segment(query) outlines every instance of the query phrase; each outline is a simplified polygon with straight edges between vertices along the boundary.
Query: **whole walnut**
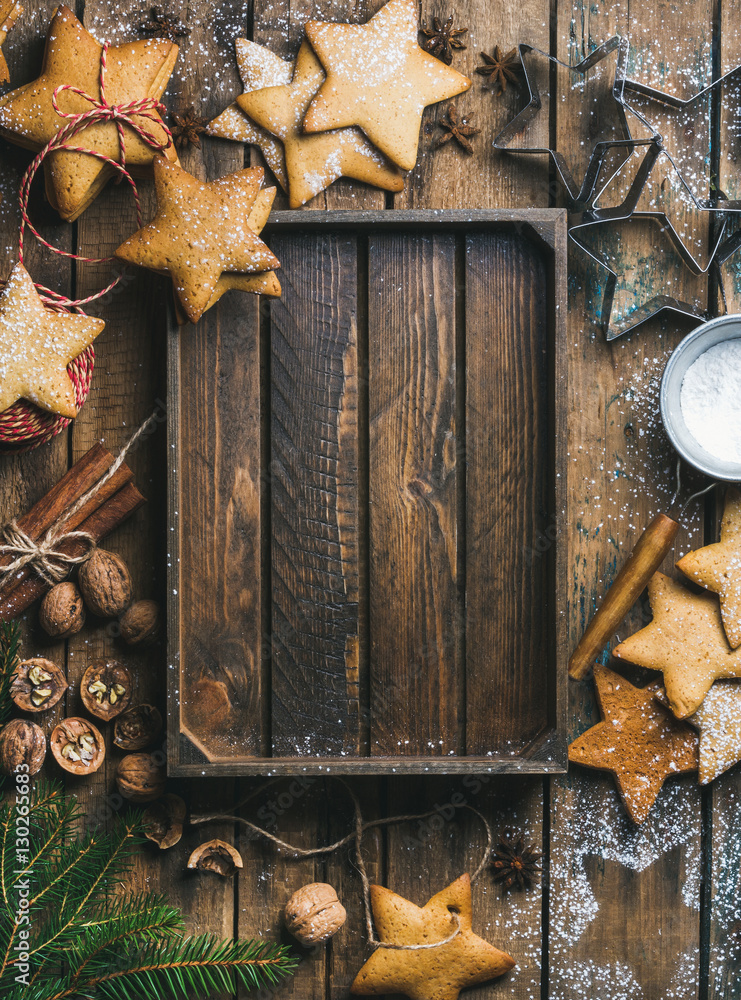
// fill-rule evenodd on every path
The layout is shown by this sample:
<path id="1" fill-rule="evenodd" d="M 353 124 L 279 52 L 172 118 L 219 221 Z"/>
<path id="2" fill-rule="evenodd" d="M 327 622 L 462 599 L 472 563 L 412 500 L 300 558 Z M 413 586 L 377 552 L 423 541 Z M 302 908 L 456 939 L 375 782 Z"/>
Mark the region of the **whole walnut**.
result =
<path id="1" fill-rule="evenodd" d="M 66 581 L 53 586 L 44 597 L 41 603 L 39 613 L 39 622 L 43 629 L 52 637 L 65 638 L 77 634 L 83 627 L 85 620 L 85 609 L 81 593 L 74 583 Z"/>
<path id="2" fill-rule="evenodd" d="M 120 633 L 123 640 L 130 645 L 145 645 L 154 640 L 158 634 L 160 621 L 159 608 L 158 604 L 152 600 L 141 600 L 133 603 L 124 614 L 120 621 Z"/>
<path id="3" fill-rule="evenodd" d="M 104 618 L 114 618 L 122 614 L 131 602 L 132 592 L 131 578 L 127 566 L 119 556 L 98 547 L 86 562 L 82 564 L 78 574 L 79 586 L 88 609 L 94 614 Z"/>
<path id="4" fill-rule="evenodd" d="M 346 912 L 332 886 L 325 883 L 313 883 L 303 887 L 292 895 L 285 907 L 284 919 L 287 930 L 302 944 L 307 947 L 318 944 L 331 938 L 343 925 L 346 919 Z"/>
<path id="5" fill-rule="evenodd" d="M 46 753 L 46 738 L 41 728 L 34 723 L 24 720 L 12 720 L 5 725 L 0 733 L 0 771 L 9 776 L 15 772 L 19 765 L 28 765 L 28 775 L 35 775 L 42 767 Z"/>
<path id="6" fill-rule="evenodd" d="M 119 762 L 116 773 L 116 781 L 121 795 L 134 802 L 148 802 L 157 799 L 165 792 L 166 780 L 166 775 L 164 767 L 157 765 L 150 754 L 142 753 L 134 753 L 126 756 Z"/>

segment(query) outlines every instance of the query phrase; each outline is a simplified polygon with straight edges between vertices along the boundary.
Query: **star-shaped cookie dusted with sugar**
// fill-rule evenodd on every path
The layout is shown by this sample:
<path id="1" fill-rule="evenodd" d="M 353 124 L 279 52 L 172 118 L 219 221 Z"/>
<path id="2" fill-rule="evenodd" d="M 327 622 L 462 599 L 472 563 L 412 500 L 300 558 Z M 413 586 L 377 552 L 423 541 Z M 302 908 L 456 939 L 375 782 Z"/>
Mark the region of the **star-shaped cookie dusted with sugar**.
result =
<path id="1" fill-rule="evenodd" d="M 653 617 L 650 624 L 621 643 L 613 650 L 613 655 L 643 667 L 663 672 L 665 689 L 672 710 L 678 718 L 685 718 L 696 711 L 714 682 L 719 679 L 741 677 L 741 649 L 733 650 L 729 647 L 721 621 L 719 602 L 714 594 L 697 594 L 663 574 L 656 572 L 647 586 Z"/>
<path id="2" fill-rule="evenodd" d="M 248 224 L 248 218 L 258 195 L 264 172 L 262 168 L 244 169 L 211 182 L 202 182 L 178 166 L 158 156 L 153 163 L 158 207 L 156 216 L 150 224 L 137 232 L 117 249 L 116 256 L 125 261 L 171 275 L 179 306 L 191 322 L 196 322 L 207 308 L 222 275 L 234 273 L 245 275 L 268 271 L 280 266 L 279 261 Z"/>
<path id="3" fill-rule="evenodd" d="M 69 120 L 55 111 L 53 100 L 56 91 L 58 108 L 67 115 L 91 111 L 93 106 L 81 96 L 58 88 L 65 85 L 75 86 L 99 101 L 102 45 L 90 35 L 68 7 L 59 6 L 50 24 L 41 74 L 37 79 L 0 98 L 0 134 L 18 145 L 34 150 L 41 150 Z M 109 47 L 104 74 L 106 100 L 112 105 L 148 98 L 158 99 L 164 91 L 175 64 L 179 47 L 173 43 L 158 38 Z M 73 221 L 89 206 L 116 171 L 96 156 L 77 151 L 60 149 L 51 152 L 44 162 L 47 196 L 65 221 Z M 118 130 L 115 122 L 93 124 L 69 139 L 65 144 L 94 150 L 118 162 L 121 156 Z M 129 128 L 124 127 L 127 170 L 134 172 L 149 171 L 156 151 Z M 133 120 L 165 146 L 167 135 L 156 111 L 152 111 L 153 118 L 135 115 Z M 162 154 L 173 160 L 178 159 L 171 145 Z"/>
<path id="4" fill-rule="evenodd" d="M 371 885 L 371 903 L 374 921 L 381 942 L 399 945 L 426 945 L 447 940 L 459 926 L 460 932 L 439 947 L 415 950 L 378 947 L 358 973 L 351 987 L 351 992 L 360 995 L 404 994 L 412 1000 L 456 1000 L 461 990 L 502 975 L 515 967 L 514 959 L 476 935 L 471 929 L 472 913 L 470 875 L 464 874 L 421 907 L 381 886 Z"/>
<path id="5" fill-rule="evenodd" d="M 699 784 L 707 784 L 741 760 L 741 684 L 737 681 L 718 681 L 713 685 L 699 708 L 687 721 L 698 729 L 700 734 L 699 751 Z"/>
<path id="6" fill-rule="evenodd" d="M 235 101 L 207 126 L 205 134 L 258 146 L 268 165 L 283 189 L 287 190 L 285 159 L 282 142 L 251 120 Z M 245 93 L 272 87 L 290 84 L 293 73 L 293 64 L 282 60 L 267 47 L 245 39 L 236 39 L 235 46 L 238 69 Z"/>
<path id="7" fill-rule="evenodd" d="M 416 162 L 422 115 L 425 107 L 467 91 L 472 84 L 469 79 L 423 50 L 418 43 L 418 6 L 416 0 L 390 0 L 365 25 L 343 24 L 309 21 L 305 27 L 307 36 L 327 73 L 327 78 L 308 109 L 304 122 L 304 131 L 313 133 L 357 124 L 380 150 L 403 169 L 412 169 Z"/>
<path id="8" fill-rule="evenodd" d="M 66 366 L 91 344 L 104 328 L 104 321 L 79 314 L 58 312 L 44 305 L 29 274 L 21 263 L 16 263 L 0 295 L 0 411 L 4 411 L 19 399 L 24 398 L 51 412 L 71 419 L 77 415 L 74 387 Z"/>
<path id="9" fill-rule="evenodd" d="M 400 191 L 403 187 L 403 174 L 367 140 L 359 128 L 343 128 L 320 134 L 305 135 L 302 125 L 306 111 L 325 78 L 321 65 L 308 42 L 304 41 L 299 51 L 291 84 L 245 93 L 237 98 L 237 104 L 256 123 L 282 141 L 284 147 L 290 207 L 297 209 L 329 186 L 341 176 L 350 177 L 390 191 Z"/>
<path id="10" fill-rule="evenodd" d="M 741 491 L 736 488 L 729 488 L 726 494 L 720 541 L 688 553 L 678 561 L 677 566 L 691 581 L 719 595 L 722 622 L 728 642 L 734 650 L 741 646 Z"/>
<path id="11" fill-rule="evenodd" d="M 250 274 L 227 273 L 220 276 L 204 312 L 213 307 L 227 291 L 234 290 L 273 297 L 281 296 L 281 285 L 274 271 L 265 271 L 260 273 Z M 258 236 L 267 222 L 276 193 L 276 187 L 260 189 L 247 219 L 248 226 Z M 183 326 L 189 319 L 179 305 L 175 297 L 175 311 L 178 324 Z"/>
<path id="12" fill-rule="evenodd" d="M 698 770 L 698 737 L 691 727 L 673 717 L 670 711 L 657 701 L 657 695 L 661 689 L 660 684 L 652 683 L 643 688 L 635 687 L 617 673 L 598 663 L 594 669 L 595 688 L 603 720 L 585 732 L 570 745 L 568 755 L 570 762 L 612 773 L 630 817 L 639 825 L 645 820 L 665 780 L 672 775 Z"/>

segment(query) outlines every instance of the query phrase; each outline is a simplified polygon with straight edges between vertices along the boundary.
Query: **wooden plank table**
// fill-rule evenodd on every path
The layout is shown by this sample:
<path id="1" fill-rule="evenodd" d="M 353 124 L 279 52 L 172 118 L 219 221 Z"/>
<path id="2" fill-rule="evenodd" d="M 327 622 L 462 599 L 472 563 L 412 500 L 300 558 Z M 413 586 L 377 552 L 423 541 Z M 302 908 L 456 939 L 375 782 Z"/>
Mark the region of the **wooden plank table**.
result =
<path id="1" fill-rule="evenodd" d="M 420 903 L 477 862 L 485 840 L 477 817 L 451 807 L 464 801 L 482 811 L 497 831 L 511 825 L 545 847 L 545 888 L 505 897 L 486 874 L 474 887 L 474 928 L 517 957 L 518 968 L 503 980 L 471 991 L 472 997 L 681 1000 L 732 1000 L 741 996 L 740 772 L 736 769 L 702 792 L 689 776 L 669 783 L 642 829 L 629 825 L 610 780 L 576 770 L 565 777 L 353 778 L 367 816 L 435 810 L 432 820 L 389 829 L 364 845 L 370 872 L 380 882 Z M 595 321 L 606 276 L 575 250 L 570 261 L 569 359 L 588 358 L 590 377 L 570 383 L 567 490 L 579 509 L 565 539 L 569 592 L 559 595 L 572 645 L 642 529 L 673 493 L 673 459 L 657 418 L 657 381 L 666 357 L 685 330 L 672 321 L 652 321 L 633 334 L 607 345 Z M 618 30 L 631 40 L 630 71 L 635 78 L 686 97 L 740 59 L 739 0 L 688 0 L 635 6 L 608 0 L 551 5 L 547 0 L 469 2 L 457 5 L 455 21 L 470 29 L 453 65 L 471 75 L 481 52 L 526 41 L 573 64 Z M 178 846 L 165 854 L 143 851 L 134 874 L 137 887 L 165 891 L 182 906 L 194 931 L 278 937 L 281 909 L 291 890 L 318 878 L 334 883 L 349 910 L 348 928 L 326 948 L 304 953 L 298 973 L 281 991 L 300 1000 L 340 998 L 367 954 L 357 876 L 347 851 L 324 861 L 291 861 L 227 824 L 209 826 L 208 835 L 234 839 L 246 860 L 236 884 L 186 875 L 185 858 L 206 832 L 191 828 Z M 156 404 L 167 414 L 164 380 L 166 313 L 162 281 L 142 271 L 97 310 L 108 324 L 98 346 L 92 396 L 70 432 L 31 454 L 1 459 L 0 502 L 7 516 L 29 507 L 96 438 L 115 451 Z M 495 152 L 490 140 L 524 104 L 524 94 L 511 87 L 498 98 L 476 76 L 473 89 L 455 103 L 483 129 L 470 158 L 450 144 L 435 152 L 429 128 L 442 114 L 442 106 L 426 111 L 418 164 L 396 197 L 343 181 L 315 199 L 308 210 L 554 206 L 564 202 L 545 158 Z M 314 15 L 362 22 L 382 5 L 377 0 L 177 2 L 168 6 L 191 26 L 166 98 L 171 109 L 215 116 L 241 91 L 231 48 L 235 37 L 251 37 L 286 57 L 297 52 L 303 22 Z M 250 794 L 247 811 L 282 836 L 309 846 L 336 838 L 351 823 L 350 805 L 330 780 L 313 776 L 271 784 L 251 779 L 172 782 L 194 812 L 227 811 Z M 109 543 L 131 566 L 138 595 L 164 598 L 166 557 L 164 432 L 147 438 L 130 460 L 149 505 Z M 677 297 L 718 308 L 719 283 L 678 269 L 655 222 L 617 225 L 607 239 L 625 271 L 617 305 L 632 293 L 648 298 L 668 281 Z M 99 255 L 136 228 L 130 199 L 124 188 L 111 188 L 72 227 L 59 225 L 51 212 L 37 209 L 46 234 L 56 243 Z M 206 369 L 212 344 L 242 330 L 246 392 L 260 391 L 259 301 L 229 295 L 194 329 L 185 330 Z M 13 86 L 36 76 L 53 0 L 34 0 L 5 43 Z M 29 616 L 28 644 L 65 663 L 72 681 L 78 681 L 90 657 L 119 648 L 109 629 L 92 626 L 66 644 L 47 641 Z M 76 8 L 90 30 L 115 42 L 131 39 L 143 7 L 135 0 L 84 0 Z M 552 138 L 575 151 L 594 139 L 590 115 L 575 116 L 558 100 L 547 103 L 530 133 L 543 146 Z M 104 283 L 105 268 L 71 265 L 33 250 L 28 259 L 33 276 L 62 291 L 89 291 Z M 183 166 L 202 177 L 215 177 L 260 158 L 239 144 L 207 140 L 182 154 Z M 108 822 L 120 806 L 113 786 L 113 754 L 93 780 L 66 782 L 85 804 L 89 824 Z M 1 229 L 12 257 L 18 222 L 13 195 L 28 155 L 3 145 Z M 714 536 L 716 513 L 711 505 L 692 507 L 670 559 Z M 141 695 L 164 703 L 164 652 L 159 648 L 135 657 Z M 597 718 L 591 681 L 570 686 L 570 732 L 577 735 Z M 260 476 L 256 465 L 241 485 L 242 511 L 260 515 Z M 741 307 L 741 273 L 734 258 L 722 268 L 728 308 Z M 737 193 L 736 160 L 714 152 L 722 189 Z M 79 708 L 73 692 L 51 715 L 48 725 Z M 423 21 L 448 16 L 448 6 L 436 0 L 423 10 Z M 646 610 L 638 605 L 619 635 L 640 627 Z M 145 214 L 153 208 L 151 188 L 143 184 Z M 253 628 L 270 636 L 264 612 Z"/>

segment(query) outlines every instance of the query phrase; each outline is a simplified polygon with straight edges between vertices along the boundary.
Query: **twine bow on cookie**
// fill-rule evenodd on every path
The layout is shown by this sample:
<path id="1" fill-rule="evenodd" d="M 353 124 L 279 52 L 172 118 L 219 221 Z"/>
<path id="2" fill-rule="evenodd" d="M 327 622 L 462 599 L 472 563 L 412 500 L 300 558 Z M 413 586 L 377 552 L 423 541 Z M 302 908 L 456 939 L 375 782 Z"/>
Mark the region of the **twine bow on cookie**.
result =
<path id="1" fill-rule="evenodd" d="M 74 260 L 92 263 L 104 263 L 112 261 L 114 257 L 92 258 L 73 253 L 54 246 L 42 237 L 31 221 L 28 212 L 28 203 L 31 186 L 41 164 L 49 153 L 61 148 L 68 152 L 83 153 L 101 160 L 118 174 L 116 184 L 125 179 L 131 187 L 135 202 L 138 228 L 142 227 L 141 203 L 136 183 L 126 166 L 125 128 L 130 129 L 143 143 L 159 153 L 172 146 L 172 134 L 159 115 L 166 113 L 166 107 L 154 98 L 148 97 L 118 104 L 110 104 L 106 95 L 106 78 L 107 54 L 110 43 L 104 42 L 101 53 L 99 81 L 100 97 L 96 98 L 79 88 L 68 84 L 57 87 L 52 96 L 52 104 L 57 114 L 68 121 L 33 159 L 22 179 L 19 195 L 21 222 L 19 234 L 19 261 L 23 264 L 24 248 L 24 235 L 26 226 L 40 243 L 55 253 Z M 119 142 L 119 159 L 115 160 L 101 151 L 82 146 L 69 144 L 68 140 L 90 126 L 107 122 L 116 125 Z M 49 306 L 66 309 L 76 309 L 107 294 L 121 281 L 120 274 L 105 288 L 83 299 L 72 300 L 37 283 L 38 292 Z M 91 104 L 91 110 L 80 113 L 65 112 L 59 106 L 59 93 L 69 90 Z M 164 141 L 140 123 L 136 118 L 149 120 L 164 132 Z"/>

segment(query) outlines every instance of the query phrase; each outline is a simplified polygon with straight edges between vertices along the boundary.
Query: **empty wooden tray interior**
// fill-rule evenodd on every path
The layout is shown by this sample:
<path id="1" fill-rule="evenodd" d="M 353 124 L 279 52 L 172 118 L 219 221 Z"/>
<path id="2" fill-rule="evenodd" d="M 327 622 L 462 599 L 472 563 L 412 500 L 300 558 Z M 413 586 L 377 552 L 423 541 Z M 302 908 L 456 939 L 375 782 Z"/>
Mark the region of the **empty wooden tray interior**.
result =
<path id="1" fill-rule="evenodd" d="M 227 297 L 195 327 L 172 328 L 169 339 L 170 531 L 170 713 L 179 735 L 169 746 L 173 774 L 225 774 L 559 771 L 565 768 L 564 720 L 566 669 L 563 554 L 558 540 L 565 510 L 565 212 L 558 210 L 483 211 L 285 212 L 274 214 L 264 235 L 281 263 L 282 298 Z"/>

